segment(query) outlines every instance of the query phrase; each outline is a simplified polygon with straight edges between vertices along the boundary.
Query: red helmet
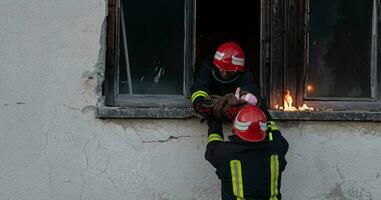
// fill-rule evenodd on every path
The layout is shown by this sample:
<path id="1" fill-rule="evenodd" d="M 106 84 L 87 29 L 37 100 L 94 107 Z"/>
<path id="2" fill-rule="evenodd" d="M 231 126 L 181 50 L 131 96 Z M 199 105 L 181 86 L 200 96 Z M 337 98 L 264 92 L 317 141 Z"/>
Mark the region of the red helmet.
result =
<path id="1" fill-rule="evenodd" d="M 240 110 L 235 119 L 233 125 L 233 133 L 243 140 L 245 141 L 254 142 L 258 142 L 263 140 L 266 138 L 267 122 L 266 117 L 262 111 L 257 107 L 253 105 L 248 105 L 246 106 Z"/>
<path id="2" fill-rule="evenodd" d="M 244 53 L 242 49 L 236 43 L 232 42 L 227 42 L 223 44 L 217 49 L 217 50 L 214 57 L 213 62 L 219 69 L 227 71 L 244 71 Z"/>

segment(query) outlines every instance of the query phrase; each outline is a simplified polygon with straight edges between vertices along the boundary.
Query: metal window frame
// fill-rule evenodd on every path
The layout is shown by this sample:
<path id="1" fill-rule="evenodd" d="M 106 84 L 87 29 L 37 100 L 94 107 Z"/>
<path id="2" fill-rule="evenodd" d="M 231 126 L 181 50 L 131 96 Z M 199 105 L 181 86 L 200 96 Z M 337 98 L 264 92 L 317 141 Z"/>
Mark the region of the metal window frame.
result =
<path id="1" fill-rule="evenodd" d="M 378 13 L 377 8 L 377 0 L 373 0 L 372 21 L 372 29 L 371 38 L 372 42 L 371 47 L 371 53 L 370 57 L 371 61 L 370 66 L 370 83 L 371 97 L 361 97 L 357 98 L 349 97 L 308 97 L 306 89 L 307 87 L 307 74 L 306 75 L 305 79 L 303 97 L 305 101 L 335 101 L 370 102 L 374 102 L 379 100 L 377 88 L 378 88 L 377 73 L 377 55 L 378 51 L 377 20 Z M 308 0 L 306 7 L 307 12 L 306 19 L 307 28 L 306 29 L 306 65 L 305 63 L 306 74 L 309 61 L 309 29 L 310 23 L 309 25 L 310 17 L 310 0 Z"/>
<path id="2" fill-rule="evenodd" d="M 381 121 L 381 102 L 351 101 L 305 101 L 304 96 L 304 82 L 306 62 L 308 58 L 306 53 L 308 48 L 307 44 L 308 30 L 307 12 L 308 0 L 261 0 L 261 46 L 260 73 L 261 94 L 270 109 L 277 103 L 283 105 L 283 88 L 291 88 L 291 93 L 296 99 L 296 107 L 305 103 L 325 105 L 335 108 L 340 108 L 344 111 L 314 112 L 286 112 L 275 110 L 269 110 L 274 119 L 287 120 L 349 120 Z M 195 51 L 195 10 L 196 0 L 186 0 L 186 14 L 187 23 L 185 35 L 189 44 L 192 48 L 185 48 L 185 60 L 188 64 L 184 70 L 184 95 L 167 96 L 155 95 L 143 95 L 132 97 L 117 95 L 116 78 L 116 68 L 118 48 L 116 30 L 119 30 L 118 21 L 119 10 L 117 4 L 120 0 L 108 0 L 107 33 L 107 51 L 104 90 L 104 100 L 100 100 L 96 108 L 97 117 L 104 118 L 181 118 L 196 116 L 190 104 L 188 87 L 191 85 Z M 379 0 L 375 0 L 377 13 L 375 26 L 379 28 L 381 24 L 380 5 Z M 375 87 L 376 98 L 381 100 L 381 87 Z M 381 70 L 377 70 L 377 81 L 381 80 Z M 381 48 L 376 48 L 377 54 L 376 58 L 381 55 Z M 376 62 L 377 69 L 381 69 L 381 62 Z M 377 36 L 381 35 L 381 29 L 376 29 Z M 293 71 L 296 75 L 285 71 L 285 69 Z M 378 39 L 376 47 L 380 45 Z"/>
<path id="3" fill-rule="evenodd" d="M 381 82 L 381 63 L 377 61 L 377 57 L 381 55 L 380 41 L 376 37 L 381 35 L 381 30 L 378 28 L 381 24 L 380 4 L 378 0 L 373 0 L 374 4 L 373 14 L 372 73 L 376 75 L 372 78 L 373 93 L 374 99 L 366 99 L 362 98 L 350 99 L 346 98 L 339 101 L 336 99 L 305 99 L 306 68 L 308 60 L 308 12 L 309 0 L 269 0 L 268 5 L 270 12 L 270 31 L 269 58 L 268 65 L 262 65 L 264 70 L 262 72 L 264 79 L 269 78 L 262 84 L 268 84 L 268 88 L 264 87 L 263 92 L 268 98 L 268 108 L 275 110 L 275 105 L 283 106 L 283 94 L 285 89 L 288 89 L 293 97 L 295 106 L 301 106 L 305 103 L 312 105 L 319 105 L 329 108 L 348 111 L 358 111 L 377 112 L 381 110 L 381 87 L 377 87 Z M 266 56 L 261 57 L 266 61 Z M 293 115 L 288 113 L 287 116 Z"/>

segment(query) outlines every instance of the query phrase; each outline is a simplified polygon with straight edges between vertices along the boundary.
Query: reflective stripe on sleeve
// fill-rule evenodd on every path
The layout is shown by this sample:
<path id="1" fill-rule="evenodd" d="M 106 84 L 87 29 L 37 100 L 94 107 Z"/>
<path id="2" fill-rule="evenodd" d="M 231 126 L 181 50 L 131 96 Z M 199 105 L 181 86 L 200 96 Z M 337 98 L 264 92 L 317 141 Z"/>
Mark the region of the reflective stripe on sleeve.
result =
<path id="1" fill-rule="evenodd" d="M 213 141 L 224 141 L 222 137 L 218 134 L 216 133 L 212 133 L 214 134 L 210 134 L 208 137 L 208 143 L 212 142 Z"/>
<path id="2" fill-rule="evenodd" d="M 242 174 L 241 163 L 239 160 L 231 160 L 230 162 L 232 181 L 233 193 L 237 198 L 237 200 L 242 200 L 244 199 L 243 186 Z"/>
<path id="3" fill-rule="evenodd" d="M 270 200 L 279 200 L 277 199 L 278 191 L 278 186 L 279 168 L 279 162 L 278 155 L 274 154 L 275 155 L 271 155 L 270 164 L 270 168 L 271 178 L 270 183 L 271 181 L 270 194 Z"/>
<path id="4" fill-rule="evenodd" d="M 267 123 L 269 123 L 268 127 L 271 127 L 271 130 L 274 131 L 278 131 L 279 129 L 277 125 L 274 121 L 270 121 Z"/>
<path id="5" fill-rule="evenodd" d="M 195 92 L 194 92 L 191 97 L 192 102 L 192 104 L 194 100 L 198 97 L 202 96 L 203 97 L 207 97 L 208 95 L 205 91 L 199 90 Z"/>

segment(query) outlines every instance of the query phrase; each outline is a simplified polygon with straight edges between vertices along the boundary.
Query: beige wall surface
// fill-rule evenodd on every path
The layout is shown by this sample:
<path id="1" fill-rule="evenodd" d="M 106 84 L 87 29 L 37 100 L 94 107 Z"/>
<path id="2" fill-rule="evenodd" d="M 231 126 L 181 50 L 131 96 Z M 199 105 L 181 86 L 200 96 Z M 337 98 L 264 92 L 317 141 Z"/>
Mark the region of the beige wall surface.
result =
<path id="1" fill-rule="evenodd" d="M 99 83 L 103 80 L 104 64 L 104 22 L 107 3 L 103 0 L 0 0 L 0 194 L 0 200 L 17 199 L 55 200 L 78 199 L 111 199 L 194 200 L 220 200 L 220 187 L 212 166 L 204 160 L 207 127 L 196 119 L 176 120 L 110 120 L 95 119 L 94 108 L 99 97 Z M 374 200 L 381 196 L 381 123 L 351 122 L 279 122 L 281 130 L 291 145 L 287 157 L 288 163 L 283 177 L 282 190 L 285 199 L 303 200 L 336 199 Z M 230 129 L 228 123 L 225 127 L 227 135 Z"/>

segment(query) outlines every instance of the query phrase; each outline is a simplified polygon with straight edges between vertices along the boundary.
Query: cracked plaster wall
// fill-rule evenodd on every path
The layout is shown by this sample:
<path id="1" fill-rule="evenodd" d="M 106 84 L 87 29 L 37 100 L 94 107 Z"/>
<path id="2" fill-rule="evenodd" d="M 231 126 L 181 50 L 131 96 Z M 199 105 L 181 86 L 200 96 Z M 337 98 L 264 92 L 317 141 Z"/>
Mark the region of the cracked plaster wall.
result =
<path id="1" fill-rule="evenodd" d="M 219 199 L 219 185 L 213 169 L 203 158 L 206 139 L 206 124 L 200 124 L 196 119 L 180 120 L 99 120 L 94 117 L 94 106 L 99 96 L 100 84 L 103 78 L 104 61 L 102 57 L 104 53 L 104 36 L 102 32 L 106 2 L 102 0 L 49 0 L 24 0 L 20 1 L 0 0 L 0 7 L 0 200 L 17 199 L 63 199 L 109 199 L 214 200 Z M 381 194 L 381 133 L 381 123 L 321 122 L 282 122 L 280 126 L 291 147 L 287 156 L 288 164 L 283 179 L 282 189 L 285 199 L 303 200 L 307 199 L 364 200 L 377 199 Z M 225 130 L 231 129 L 227 124 Z"/>

